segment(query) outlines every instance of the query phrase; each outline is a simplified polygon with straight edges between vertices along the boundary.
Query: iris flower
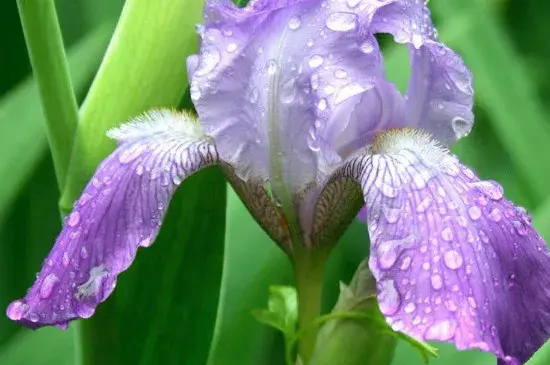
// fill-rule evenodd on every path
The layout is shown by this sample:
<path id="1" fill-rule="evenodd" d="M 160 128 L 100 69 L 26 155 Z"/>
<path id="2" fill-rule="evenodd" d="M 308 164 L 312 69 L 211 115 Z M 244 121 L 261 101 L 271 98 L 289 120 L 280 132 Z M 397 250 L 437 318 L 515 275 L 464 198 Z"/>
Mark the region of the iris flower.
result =
<path id="1" fill-rule="evenodd" d="M 162 110 L 147 113 L 108 133 L 118 141 L 118 148 L 103 161 L 77 201 L 31 289 L 23 299 L 11 303 L 6 313 L 11 319 L 33 329 L 50 324 L 65 328 L 70 320 L 90 317 L 97 306 L 112 293 L 118 275 L 130 266 L 138 248 L 153 244 L 172 194 L 183 180 L 205 167 L 218 164 L 255 219 L 279 246 L 292 256 L 297 247 L 314 250 L 334 244 L 364 205 L 371 243 L 370 268 L 376 280 L 379 307 L 393 329 L 422 340 L 451 342 L 459 349 L 478 349 L 496 354 L 499 364 L 524 364 L 547 339 L 550 328 L 550 256 L 545 243 L 532 226 L 528 213 L 505 198 L 499 183 L 480 180 L 472 170 L 462 164 L 447 148 L 468 134 L 473 124 L 472 76 L 460 57 L 439 41 L 424 0 L 254 0 L 242 10 L 227 0 L 210 0 L 204 7 L 204 25 L 197 27 L 201 40 L 200 52 L 187 60 L 192 97 L 199 119 L 187 113 Z M 389 33 L 409 50 L 411 75 L 405 96 L 385 77 L 382 55 L 376 37 L 376 33 Z"/>

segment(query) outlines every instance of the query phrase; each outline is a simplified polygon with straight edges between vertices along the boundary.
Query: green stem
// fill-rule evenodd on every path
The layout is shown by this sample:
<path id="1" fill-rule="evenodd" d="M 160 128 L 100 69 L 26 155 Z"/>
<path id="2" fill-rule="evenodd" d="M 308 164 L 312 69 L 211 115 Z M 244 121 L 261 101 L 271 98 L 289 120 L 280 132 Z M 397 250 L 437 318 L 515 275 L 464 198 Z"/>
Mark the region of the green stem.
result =
<path id="1" fill-rule="evenodd" d="M 318 330 L 318 325 L 314 324 L 317 318 L 321 313 L 321 307 L 322 291 L 324 280 L 324 265 L 329 253 L 324 250 L 308 250 L 301 247 L 296 247 L 293 256 L 294 272 L 297 292 L 298 296 L 299 328 L 301 335 L 299 341 L 299 355 L 303 364 L 307 365 L 312 354 L 315 346 Z"/>
<path id="2" fill-rule="evenodd" d="M 78 108 L 70 78 L 67 61 L 60 29 L 53 0 L 18 0 L 17 3 L 30 59 L 35 79 L 38 85 L 46 121 L 46 129 L 54 164 L 59 187 L 63 189 L 71 152 L 73 139 L 78 122 Z"/>

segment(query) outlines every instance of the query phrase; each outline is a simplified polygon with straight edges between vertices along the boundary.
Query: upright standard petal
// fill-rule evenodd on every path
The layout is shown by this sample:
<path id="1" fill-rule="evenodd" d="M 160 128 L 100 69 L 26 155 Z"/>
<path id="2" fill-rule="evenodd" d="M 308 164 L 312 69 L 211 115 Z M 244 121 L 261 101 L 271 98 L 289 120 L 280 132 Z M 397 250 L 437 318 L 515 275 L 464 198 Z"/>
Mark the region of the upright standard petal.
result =
<path id="1" fill-rule="evenodd" d="M 419 339 L 452 342 L 460 350 L 474 348 L 494 353 L 502 364 L 523 364 L 550 336 L 550 255 L 544 242 L 531 225 L 531 220 L 527 213 L 504 198 L 501 186 L 492 181 L 482 181 L 468 168 L 462 165 L 427 134 L 410 130 L 387 131 L 377 137 L 369 154 L 353 159 L 336 172 L 332 180 L 352 178 L 361 186 L 367 209 L 366 215 L 371 241 L 370 268 L 377 280 L 379 307 L 393 328 Z"/>
<path id="2" fill-rule="evenodd" d="M 218 161 L 217 151 L 209 139 L 203 134 L 202 129 L 190 115 L 166 111 L 155 111 L 137 118 L 132 122 L 110 132 L 110 136 L 119 141 L 119 147 L 100 165 L 67 219 L 64 226 L 33 285 L 24 298 L 11 303 L 7 310 L 8 317 L 32 329 L 47 325 L 54 325 L 65 328 L 70 320 L 90 317 L 98 304 L 104 301 L 114 289 L 118 274 L 127 269 L 132 262 L 139 246 L 147 247 L 153 243 L 172 195 L 181 181 L 200 169 Z"/>
<path id="3" fill-rule="evenodd" d="M 423 129 L 429 132 L 442 143 L 450 146 L 457 140 L 469 133 L 473 124 L 473 115 L 472 111 L 473 101 L 472 76 L 460 57 L 450 49 L 437 40 L 437 33 L 431 22 L 430 12 L 424 1 L 414 0 L 395 0 L 389 1 L 375 13 L 370 27 L 374 33 L 391 33 L 397 42 L 408 44 L 411 66 L 411 75 L 408 86 L 405 118 L 398 122 L 397 126 Z"/>
<path id="4" fill-rule="evenodd" d="M 276 196 L 282 195 L 281 190 L 298 191 L 307 183 L 316 179 L 320 144 L 316 143 L 317 129 L 329 121 L 338 106 L 350 98 L 372 87 L 376 76 L 381 70 L 380 53 L 373 50 L 372 35 L 365 31 L 375 8 L 351 8 L 344 2 L 282 0 L 278 1 L 253 1 L 247 8 L 239 9 L 225 1 L 209 1 L 205 7 L 205 26 L 199 28 L 202 42 L 198 58 L 192 58 L 188 64 L 197 66 L 192 74 L 192 96 L 205 131 L 215 139 L 221 158 L 235 166 L 239 175 L 244 178 L 257 177 L 269 180 Z"/>

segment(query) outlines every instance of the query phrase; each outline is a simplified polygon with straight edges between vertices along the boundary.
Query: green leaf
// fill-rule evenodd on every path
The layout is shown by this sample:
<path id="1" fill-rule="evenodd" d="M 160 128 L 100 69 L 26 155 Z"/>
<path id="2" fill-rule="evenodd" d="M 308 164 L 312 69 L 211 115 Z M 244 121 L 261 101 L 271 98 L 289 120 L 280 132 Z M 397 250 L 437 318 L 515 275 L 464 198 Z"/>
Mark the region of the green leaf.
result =
<path id="1" fill-rule="evenodd" d="M 173 198 L 159 235 L 153 246 L 139 253 L 132 267 L 120 277 L 114 296 L 118 334 L 115 338 L 119 348 L 119 364 L 165 364 L 202 365 L 206 363 L 215 326 L 222 275 L 225 228 L 226 183 L 220 171 L 213 167 L 194 175 L 183 183 Z M 87 359 L 90 364 L 109 364 L 101 360 L 101 354 L 89 354 L 98 360 Z M 113 351 L 113 345 L 93 338 L 94 343 L 102 342 L 102 351 Z M 109 328 L 100 327 L 98 331 Z"/>
<path id="2" fill-rule="evenodd" d="M 268 309 L 254 310 L 253 315 L 259 322 L 275 328 L 282 332 L 287 338 L 294 338 L 296 334 L 296 330 L 298 315 L 297 293 L 295 288 L 288 286 L 271 286 L 269 289 Z"/>

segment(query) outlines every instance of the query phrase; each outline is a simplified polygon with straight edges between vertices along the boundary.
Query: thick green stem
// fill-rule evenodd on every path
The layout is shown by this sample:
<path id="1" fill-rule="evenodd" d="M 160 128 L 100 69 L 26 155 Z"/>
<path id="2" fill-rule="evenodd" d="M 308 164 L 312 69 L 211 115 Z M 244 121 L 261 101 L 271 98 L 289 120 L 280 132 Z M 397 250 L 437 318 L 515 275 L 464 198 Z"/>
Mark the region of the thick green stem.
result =
<path id="1" fill-rule="evenodd" d="M 296 247 L 293 256 L 294 271 L 296 288 L 298 295 L 299 327 L 301 331 L 301 336 L 299 340 L 299 355 L 303 364 L 307 365 L 312 355 L 315 346 L 318 330 L 318 325 L 311 325 L 321 313 L 321 306 L 322 292 L 324 280 L 324 266 L 328 253 L 323 250 L 318 250 L 310 251 L 300 247 Z"/>
<path id="2" fill-rule="evenodd" d="M 18 7 L 27 47 L 34 74 L 40 93 L 45 116 L 47 133 L 59 187 L 63 189 L 71 152 L 73 139 L 78 122 L 78 108 L 70 78 L 62 37 L 53 0 L 17 0 Z"/>

